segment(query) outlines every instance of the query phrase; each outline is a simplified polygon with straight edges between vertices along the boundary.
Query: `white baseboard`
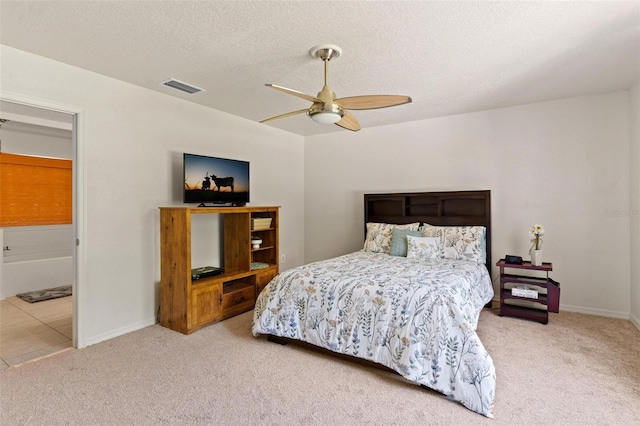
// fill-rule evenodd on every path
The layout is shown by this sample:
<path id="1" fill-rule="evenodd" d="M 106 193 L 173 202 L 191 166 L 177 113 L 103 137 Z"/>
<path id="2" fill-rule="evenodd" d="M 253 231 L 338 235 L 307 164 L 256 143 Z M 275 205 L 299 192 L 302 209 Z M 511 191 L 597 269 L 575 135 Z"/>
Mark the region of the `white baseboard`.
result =
<path id="1" fill-rule="evenodd" d="M 640 329 L 640 320 L 632 315 L 628 312 L 624 312 L 614 311 L 592 308 L 570 305 L 560 304 L 559 308 L 560 312 L 565 311 L 585 314 L 599 316 L 621 319 L 629 320 Z M 495 308 L 499 308 L 500 300 L 499 298 L 492 300 L 492 306 Z"/>
<path id="2" fill-rule="evenodd" d="M 93 345 L 116 337 L 151 326 L 156 324 L 156 319 L 157 318 L 153 317 L 146 320 L 141 321 L 137 323 L 133 324 L 102 334 L 89 338 L 85 340 L 85 347 Z"/>
<path id="3" fill-rule="evenodd" d="M 592 308 L 583 307 L 571 305 L 566 305 L 560 304 L 560 311 L 564 311 L 573 312 L 606 317 L 622 319 L 629 320 L 630 316 L 629 312 L 624 312 L 614 311 Z"/>
<path id="4" fill-rule="evenodd" d="M 630 321 L 640 330 L 640 318 L 637 317 L 632 314 L 630 314 L 629 317 Z"/>
<path id="5" fill-rule="evenodd" d="M 607 317 L 630 320 L 639 330 L 640 328 L 640 319 L 628 313 L 581 307 L 569 305 L 560 305 L 560 311 L 565 311 Z M 144 321 L 106 333 L 90 338 L 86 340 L 86 346 L 90 346 L 146 327 L 151 326 L 156 324 L 156 318 L 152 317 Z M 499 308 L 500 300 L 499 299 L 492 299 L 492 308 Z"/>

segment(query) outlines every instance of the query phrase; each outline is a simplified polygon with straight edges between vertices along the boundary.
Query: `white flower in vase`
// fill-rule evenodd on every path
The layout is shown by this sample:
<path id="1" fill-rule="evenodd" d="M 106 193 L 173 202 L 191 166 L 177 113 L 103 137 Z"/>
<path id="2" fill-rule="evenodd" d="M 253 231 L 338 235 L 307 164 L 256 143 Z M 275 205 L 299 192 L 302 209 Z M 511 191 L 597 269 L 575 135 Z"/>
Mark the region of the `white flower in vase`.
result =
<path id="1" fill-rule="evenodd" d="M 544 235 L 545 231 L 544 227 L 539 224 L 535 224 L 530 228 L 529 233 L 531 240 L 533 244 L 532 250 L 540 250 L 542 247 L 542 243 L 543 241 L 541 237 Z"/>
<path id="2" fill-rule="evenodd" d="M 535 224 L 530 228 L 529 233 L 531 238 L 532 246 L 530 250 L 531 258 L 532 265 L 538 266 L 542 265 L 542 259 L 541 250 L 543 241 L 541 236 L 545 234 L 545 230 L 543 226 L 539 224 Z"/>

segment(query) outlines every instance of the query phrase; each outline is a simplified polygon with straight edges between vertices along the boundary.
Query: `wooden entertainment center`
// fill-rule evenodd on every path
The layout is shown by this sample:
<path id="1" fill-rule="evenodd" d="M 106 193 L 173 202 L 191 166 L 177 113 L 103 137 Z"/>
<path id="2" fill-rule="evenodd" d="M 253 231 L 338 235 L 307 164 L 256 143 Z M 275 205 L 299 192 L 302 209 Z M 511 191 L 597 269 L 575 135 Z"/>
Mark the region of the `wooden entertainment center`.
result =
<path id="1" fill-rule="evenodd" d="M 253 309 L 257 295 L 279 272 L 279 206 L 263 207 L 160 207 L 161 280 L 160 295 L 160 325 L 187 335 L 208 325 Z M 220 215 L 223 222 L 222 238 L 223 242 L 224 274 L 192 280 L 191 247 L 191 217 L 198 214 Z M 263 229 L 253 229 L 253 219 L 271 218 L 270 226 Z M 252 247 L 252 236 L 262 241 L 258 248 Z"/>

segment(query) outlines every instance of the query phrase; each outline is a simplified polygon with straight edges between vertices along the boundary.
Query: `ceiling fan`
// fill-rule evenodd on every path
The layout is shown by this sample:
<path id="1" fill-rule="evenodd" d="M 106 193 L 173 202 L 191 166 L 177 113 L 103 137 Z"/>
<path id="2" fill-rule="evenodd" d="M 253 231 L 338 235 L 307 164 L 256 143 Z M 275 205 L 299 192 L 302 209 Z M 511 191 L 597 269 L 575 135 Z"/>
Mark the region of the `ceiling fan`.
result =
<path id="1" fill-rule="evenodd" d="M 324 124 L 334 124 L 352 131 L 357 131 L 361 129 L 360 125 L 356 119 L 348 110 L 363 110 L 383 108 L 400 105 L 412 102 L 411 97 L 399 95 L 369 95 L 338 98 L 328 84 L 328 62 L 332 59 L 339 57 L 343 50 L 336 45 L 322 44 L 312 48 L 309 52 L 312 57 L 321 59 L 324 63 L 324 85 L 321 91 L 315 96 L 308 95 L 301 92 L 273 84 L 266 84 L 266 86 L 303 99 L 313 103 L 310 107 L 261 120 L 260 124 L 300 114 L 305 113 L 315 121 Z"/>

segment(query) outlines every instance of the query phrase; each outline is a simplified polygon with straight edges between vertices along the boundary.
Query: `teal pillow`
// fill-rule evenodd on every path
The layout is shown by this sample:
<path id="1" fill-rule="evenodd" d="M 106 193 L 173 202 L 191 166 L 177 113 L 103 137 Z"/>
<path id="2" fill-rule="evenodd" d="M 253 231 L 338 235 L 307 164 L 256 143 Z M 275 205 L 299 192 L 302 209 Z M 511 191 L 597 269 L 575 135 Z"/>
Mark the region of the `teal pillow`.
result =
<path id="1" fill-rule="evenodd" d="M 401 256 L 406 257 L 408 248 L 407 239 L 407 235 L 418 237 L 422 237 L 423 235 L 421 231 L 415 231 L 395 228 L 392 233 L 390 249 L 390 255 L 395 256 Z"/>

